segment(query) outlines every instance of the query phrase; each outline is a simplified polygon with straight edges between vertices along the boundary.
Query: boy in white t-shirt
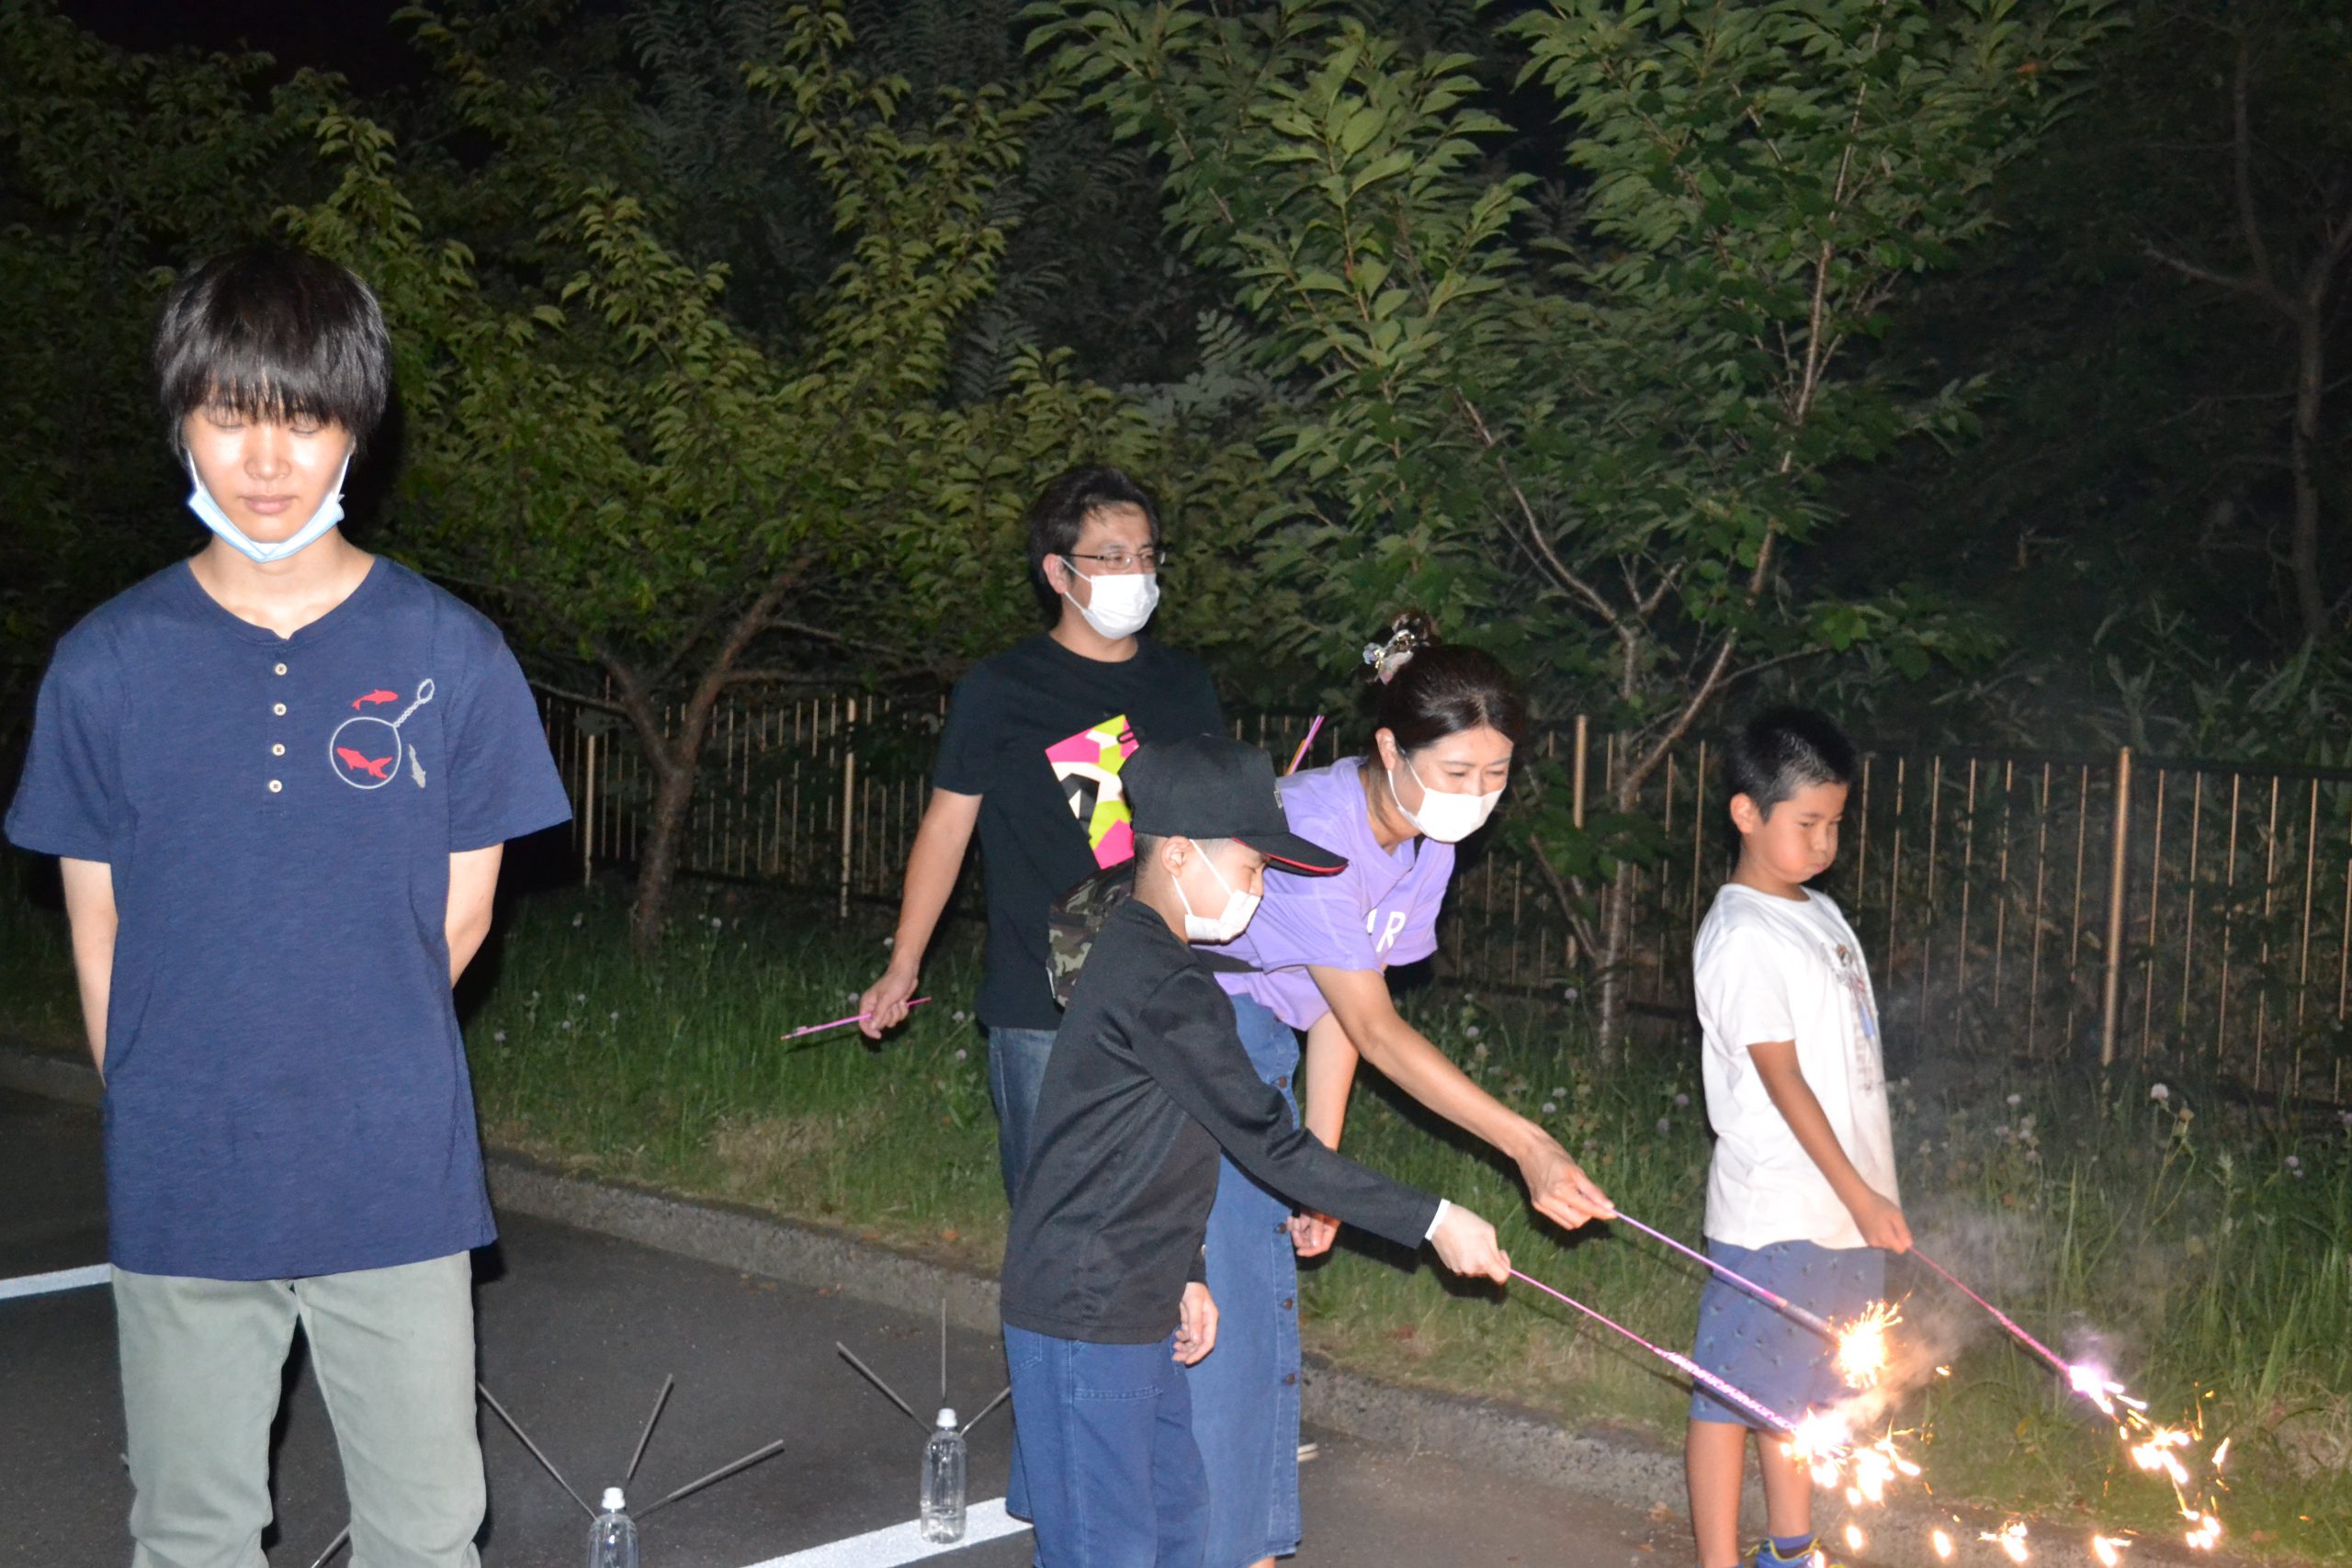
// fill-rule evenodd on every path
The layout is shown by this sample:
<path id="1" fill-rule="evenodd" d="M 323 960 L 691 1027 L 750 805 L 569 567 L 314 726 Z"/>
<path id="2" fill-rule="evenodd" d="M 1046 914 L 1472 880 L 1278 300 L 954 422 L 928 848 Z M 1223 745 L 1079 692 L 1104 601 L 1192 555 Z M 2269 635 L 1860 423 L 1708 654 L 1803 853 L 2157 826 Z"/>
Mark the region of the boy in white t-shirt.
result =
<path id="1" fill-rule="evenodd" d="M 1899 1206 L 1874 997 L 1857 936 L 1831 899 L 1804 886 L 1829 869 L 1856 761 L 1852 745 L 1829 719 L 1810 711 L 1780 708 L 1752 720 L 1727 749 L 1731 818 L 1741 837 L 1740 859 L 1696 935 L 1694 966 L 1708 1112 L 1718 1139 L 1710 1173 L 1705 1224 L 1709 1252 L 1728 1268 L 1826 1319 L 1850 1319 L 1883 1295 L 1883 1252 L 1906 1250 L 1911 1237 Z M 1703 1291 L 1693 1359 L 1791 1419 L 1844 1396 L 1829 1344 L 1717 1275 Z M 1701 1389 L 1693 1394 L 1686 1446 L 1688 1483 L 1701 1568 L 1733 1568 L 1740 1562 L 1738 1512 L 1751 1418 Z M 1755 1551 L 1758 1568 L 1801 1562 L 1814 1552 L 1809 1472 L 1770 1438 L 1758 1442 L 1770 1537 Z"/>

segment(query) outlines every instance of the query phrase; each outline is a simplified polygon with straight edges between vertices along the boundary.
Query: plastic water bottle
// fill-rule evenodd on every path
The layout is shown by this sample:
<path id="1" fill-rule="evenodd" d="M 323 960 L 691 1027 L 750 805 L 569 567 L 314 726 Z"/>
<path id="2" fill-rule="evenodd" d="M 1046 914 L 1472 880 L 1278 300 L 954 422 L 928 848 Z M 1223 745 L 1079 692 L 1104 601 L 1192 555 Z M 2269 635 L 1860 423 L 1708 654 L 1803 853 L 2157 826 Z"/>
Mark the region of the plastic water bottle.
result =
<path id="1" fill-rule="evenodd" d="M 922 1468 L 920 1504 L 920 1534 L 925 1541 L 946 1543 L 960 1540 L 966 1532 L 966 1493 L 967 1447 L 952 1407 L 939 1410 L 935 1428 L 927 1440 Z"/>
<path id="2" fill-rule="evenodd" d="M 626 1512 L 623 1490 L 617 1487 L 606 1487 L 601 1500 L 603 1510 L 592 1528 L 586 1561 L 588 1568 L 641 1568 L 636 1527 Z"/>

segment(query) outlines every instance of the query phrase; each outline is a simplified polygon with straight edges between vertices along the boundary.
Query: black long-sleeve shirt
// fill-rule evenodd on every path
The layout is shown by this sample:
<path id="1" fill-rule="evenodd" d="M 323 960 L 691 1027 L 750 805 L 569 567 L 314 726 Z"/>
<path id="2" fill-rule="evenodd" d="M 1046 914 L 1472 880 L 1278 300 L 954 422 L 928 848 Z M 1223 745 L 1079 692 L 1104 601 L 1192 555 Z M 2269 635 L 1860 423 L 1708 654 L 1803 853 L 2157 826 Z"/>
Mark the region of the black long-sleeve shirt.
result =
<path id="1" fill-rule="evenodd" d="M 1200 1251 L 1217 1182 L 1219 1148 L 1264 1186 L 1406 1247 L 1419 1247 L 1435 1220 L 1439 1201 L 1335 1154 L 1297 1125 L 1281 1094 L 1259 1077 L 1240 1040 L 1231 1001 L 1211 976 L 1215 962 L 1181 942 L 1160 915 L 1138 899 L 1116 909 L 1094 942 L 1055 1042 L 1033 1125 L 1033 1145 L 1014 1213 L 1002 1271 L 1002 1314 L 1008 1324 L 1040 1334 L 1095 1343 L 1152 1343 L 1176 1328 L 1185 1282 L 1200 1278 Z"/>

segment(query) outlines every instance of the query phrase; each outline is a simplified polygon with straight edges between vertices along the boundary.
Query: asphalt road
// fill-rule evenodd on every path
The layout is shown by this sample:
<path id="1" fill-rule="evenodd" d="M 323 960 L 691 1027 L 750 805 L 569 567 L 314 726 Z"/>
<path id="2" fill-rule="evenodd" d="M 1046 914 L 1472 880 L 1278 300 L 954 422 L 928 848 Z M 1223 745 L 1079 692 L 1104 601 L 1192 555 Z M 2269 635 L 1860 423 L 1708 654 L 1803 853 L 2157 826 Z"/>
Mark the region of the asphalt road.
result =
<path id="1" fill-rule="evenodd" d="M 640 1505 L 775 1438 L 780 1453 L 643 1521 L 647 1568 L 748 1568 L 786 1558 L 794 1568 L 885 1568 L 914 1559 L 904 1548 L 858 1539 L 912 1519 L 922 1433 L 843 1364 L 833 1346 L 843 1341 L 922 1410 L 936 1403 L 939 1325 L 826 1292 L 784 1285 L 581 1231 L 511 1217 L 497 1246 L 476 1259 L 482 1380 L 584 1495 L 617 1480 L 664 1375 L 678 1380 L 629 1494 Z M 1310 1429 L 1320 1453 L 1302 1472 L 1307 1545 L 1292 1562 L 1303 1568 L 1535 1563 L 1604 1568 L 1688 1559 L 1681 1526 Z M 0 1561 L 95 1567 L 128 1562 L 126 1479 L 110 1298 L 103 1286 L 0 1300 Z M 96 1113 L 0 1091 L 0 1282 L 104 1261 L 104 1214 Z M 276 1449 L 277 1526 L 266 1541 L 274 1563 L 308 1568 L 345 1518 L 332 1430 L 297 1349 Z M 582 1560 L 585 1517 L 487 1410 L 481 1428 L 492 1499 L 482 1560 L 492 1568 L 567 1568 Z M 968 1415 L 1003 1387 L 1001 1345 L 993 1338 L 957 1331 L 949 1337 L 950 1402 Z M 1001 1408 L 972 1434 L 970 1496 L 975 1505 L 1003 1496 L 1012 1425 Z M 1028 1536 L 1017 1532 L 932 1559 L 956 1568 L 1017 1568 L 1031 1562 Z"/>

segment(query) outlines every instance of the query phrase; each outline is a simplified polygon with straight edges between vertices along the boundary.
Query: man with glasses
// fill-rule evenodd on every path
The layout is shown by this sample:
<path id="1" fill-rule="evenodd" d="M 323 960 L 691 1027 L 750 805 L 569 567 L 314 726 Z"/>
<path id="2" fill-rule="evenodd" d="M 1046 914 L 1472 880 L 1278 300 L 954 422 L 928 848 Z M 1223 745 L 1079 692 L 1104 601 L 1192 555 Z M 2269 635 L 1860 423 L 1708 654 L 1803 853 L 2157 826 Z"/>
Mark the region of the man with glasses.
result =
<path id="1" fill-rule="evenodd" d="M 1118 468 L 1084 467 L 1062 474 L 1048 485 L 1029 512 L 1029 562 L 1052 628 L 978 663 L 955 688 L 933 774 L 933 791 L 910 852 L 889 967 L 859 1001 L 866 1037 L 876 1038 L 905 1018 L 927 945 L 950 897 L 976 827 L 979 836 L 989 925 L 984 976 L 975 1009 L 989 1035 L 990 1090 L 1000 1117 L 1000 1161 L 1009 1201 L 1015 1193 L 1029 1150 L 1031 1120 L 1059 1015 L 1049 983 L 1048 908 L 1053 900 L 1094 872 L 1131 858 L 1134 842 L 1118 773 L 1139 743 L 1222 730 L 1215 688 L 1201 662 L 1138 635 L 1158 604 L 1162 531 L 1152 497 Z"/>

